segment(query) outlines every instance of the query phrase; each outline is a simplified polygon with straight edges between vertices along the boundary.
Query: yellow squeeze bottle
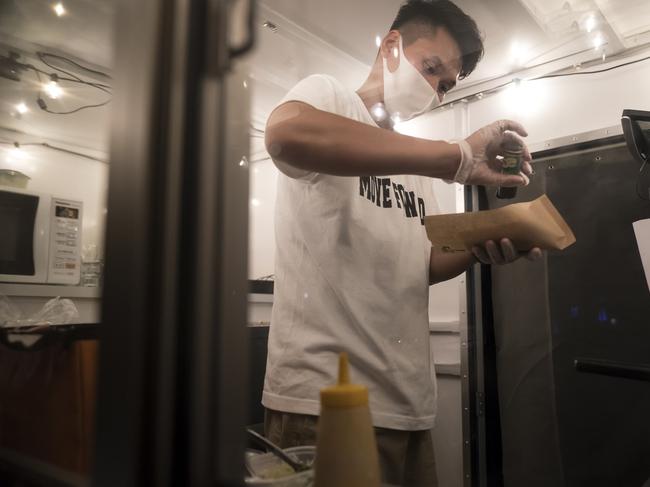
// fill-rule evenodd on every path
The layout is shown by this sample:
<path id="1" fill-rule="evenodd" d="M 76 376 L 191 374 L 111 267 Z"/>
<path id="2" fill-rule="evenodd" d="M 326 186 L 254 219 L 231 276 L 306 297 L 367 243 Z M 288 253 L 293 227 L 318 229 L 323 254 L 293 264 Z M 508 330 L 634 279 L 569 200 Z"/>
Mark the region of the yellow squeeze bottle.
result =
<path id="1" fill-rule="evenodd" d="M 380 487 L 380 476 L 377 447 L 368 404 L 368 389 L 364 386 L 350 383 L 347 354 L 341 353 L 339 359 L 339 375 L 338 384 L 321 390 L 321 412 L 318 424 L 315 470 L 315 487 Z"/>

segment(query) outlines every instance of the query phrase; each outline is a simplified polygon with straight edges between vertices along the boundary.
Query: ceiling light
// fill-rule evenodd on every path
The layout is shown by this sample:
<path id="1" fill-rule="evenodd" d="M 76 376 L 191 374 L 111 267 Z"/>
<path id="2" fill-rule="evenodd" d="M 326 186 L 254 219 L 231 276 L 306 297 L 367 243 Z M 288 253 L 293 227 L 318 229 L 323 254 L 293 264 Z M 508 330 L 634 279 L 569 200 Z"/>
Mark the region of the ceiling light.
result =
<path id="1" fill-rule="evenodd" d="M 381 45 L 381 38 L 378 34 L 375 39 L 375 43 L 378 49 Z"/>
<path id="2" fill-rule="evenodd" d="M 58 4 L 53 5 L 53 9 L 57 16 L 59 17 L 63 16 L 66 12 L 65 8 L 64 7 L 61 2 L 57 3 Z"/>
<path id="3" fill-rule="evenodd" d="M 259 207 L 260 205 L 261 204 L 259 200 L 255 198 L 254 198 L 252 199 L 251 200 L 251 205 L 255 207 Z"/>
<path id="4" fill-rule="evenodd" d="M 23 160 L 26 158 L 26 154 L 18 142 L 14 142 L 14 147 L 10 148 L 8 152 L 9 152 L 9 158 L 15 160 Z"/>
<path id="5" fill-rule="evenodd" d="M 50 98 L 55 99 L 59 98 L 62 94 L 62 90 L 60 86 L 56 82 L 52 81 L 49 81 L 44 87 L 44 89 L 47 94 Z"/>
<path id="6" fill-rule="evenodd" d="M 585 23 L 585 28 L 588 33 L 590 33 L 593 31 L 597 24 L 596 19 L 593 15 L 590 15 L 587 19 Z"/>
<path id="7" fill-rule="evenodd" d="M 604 38 L 602 34 L 598 33 L 599 34 L 595 35 L 592 42 L 595 49 L 599 49 L 604 43 L 605 42 Z"/>
<path id="8" fill-rule="evenodd" d="M 62 96 L 63 92 L 62 88 L 58 85 L 58 78 L 56 74 L 52 74 L 49 82 L 43 85 L 43 88 L 50 99 L 56 99 Z"/>
<path id="9" fill-rule="evenodd" d="M 524 64 L 528 60 L 529 56 L 529 50 L 527 46 L 517 41 L 514 41 L 511 46 L 511 59 L 513 64 L 520 66 Z"/>
<path id="10" fill-rule="evenodd" d="M 28 107 L 27 106 L 24 102 L 19 102 L 15 107 L 16 111 L 20 114 L 24 114 L 28 111 Z"/>

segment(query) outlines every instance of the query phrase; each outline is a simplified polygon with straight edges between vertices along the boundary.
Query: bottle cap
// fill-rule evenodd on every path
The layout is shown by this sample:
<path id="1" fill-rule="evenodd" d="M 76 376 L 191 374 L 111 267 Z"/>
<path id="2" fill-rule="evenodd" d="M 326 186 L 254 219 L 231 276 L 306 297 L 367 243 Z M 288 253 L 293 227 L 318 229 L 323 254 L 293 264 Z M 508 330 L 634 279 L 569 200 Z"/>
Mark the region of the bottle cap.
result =
<path id="1" fill-rule="evenodd" d="M 322 389 L 320 394 L 321 398 L 321 406 L 331 408 L 342 408 L 363 406 L 368 404 L 368 392 L 367 388 L 361 385 L 350 383 L 349 378 L 348 358 L 346 352 L 341 352 L 339 358 L 339 369 L 338 384 Z"/>
<path id="2" fill-rule="evenodd" d="M 523 151 L 523 144 L 521 140 L 513 133 L 506 131 L 504 135 L 505 135 L 504 139 L 501 146 L 505 150 L 511 152 L 519 152 Z"/>

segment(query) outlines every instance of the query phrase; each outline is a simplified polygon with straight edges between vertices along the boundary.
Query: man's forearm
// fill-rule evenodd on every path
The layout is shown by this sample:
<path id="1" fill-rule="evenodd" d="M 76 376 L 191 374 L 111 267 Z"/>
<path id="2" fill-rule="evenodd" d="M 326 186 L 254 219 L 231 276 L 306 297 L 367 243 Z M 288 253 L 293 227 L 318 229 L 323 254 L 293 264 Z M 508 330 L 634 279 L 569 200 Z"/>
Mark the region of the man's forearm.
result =
<path id="1" fill-rule="evenodd" d="M 273 158 L 303 170 L 342 176 L 355 176 L 409 174 L 448 179 L 453 179 L 460 163 L 461 154 L 458 145 L 407 136 L 319 110 L 300 102 L 289 102 L 276 109 L 270 118 L 266 130 L 266 147 Z"/>
<path id="2" fill-rule="evenodd" d="M 449 253 L 437 252 L 432 249 L 431 254 L 429 279 L 431 284 L 436 284 L 453 278 L 461 274 L 478 261 L 471 252 L 453 253 Z"/>

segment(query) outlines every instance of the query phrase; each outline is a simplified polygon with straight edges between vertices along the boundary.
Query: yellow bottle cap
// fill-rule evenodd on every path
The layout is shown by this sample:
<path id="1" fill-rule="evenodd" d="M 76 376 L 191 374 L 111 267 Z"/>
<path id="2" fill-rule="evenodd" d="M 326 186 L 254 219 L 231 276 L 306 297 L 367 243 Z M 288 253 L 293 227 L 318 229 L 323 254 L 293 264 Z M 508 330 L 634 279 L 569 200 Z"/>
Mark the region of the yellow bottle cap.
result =
<path id="1" fill-rule="evenodd" d="M 348 358 L 346 353 L 342 352 L 339 357 L 339 371 L 338 384 L 321 390 L 321 407 L 342 408 L 368 405 L 368 391 L 366 387 L 356 384 L 350 384 L 349 379 Z"/>

